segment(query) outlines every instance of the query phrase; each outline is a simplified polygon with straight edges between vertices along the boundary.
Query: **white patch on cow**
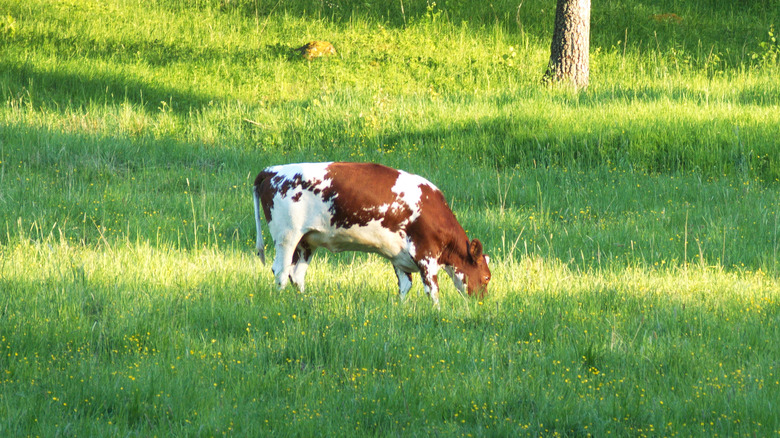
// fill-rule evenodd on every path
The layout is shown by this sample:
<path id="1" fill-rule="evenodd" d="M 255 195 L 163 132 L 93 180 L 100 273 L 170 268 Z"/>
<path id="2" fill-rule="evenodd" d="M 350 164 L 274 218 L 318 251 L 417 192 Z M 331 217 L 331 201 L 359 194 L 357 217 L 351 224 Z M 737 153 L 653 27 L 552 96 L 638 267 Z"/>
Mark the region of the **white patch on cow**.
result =
<path id="1" fill-rule="evenodd" d="M 407 246 L 407 250 L 411 257 L 414 258 L 416 257 L 416 247 L 414 243 L 409 239 L 408 238 Z"/>
<path id="2" fill-rule="evenodd" d="M 426 293 L 430 293 L 428 285 L 433 285 L 433 279 L 438 273 L 440 267 L 437 260 L 433 257 L 426 257 L 417 262 L 420 267 L 424 282 L 426 285 Z"/>
<path id="3" fill-rule="evenodd" d="M 297 264 L 293 266 L 290 275 L 290 277 L 293 283 L 298 289 L 302 293 L 304 292 L 305 284 L 305 276 L 309 263 L 310 262 L 301 256 L 297 262 Z"/>
<path id="4" fill-rule="evenodd" d="M 383 216 L 387 213 L 389 206 L 389 204 L 385 204 L 377 207 L 376 206 L 372 206 L 362 207 L 361 210 L 366 212 L 375 213 L 376 213 Z"/>
<path id="5" fill-rule="evenodd" d="M 410 218 L 404 221 L 404 225 L 414 221 L 421 215 L 420 204 L 422 196 L 422 191 L 421 187 L 425 185 L 436 191 L 438 190 L 431 182 L 420 176 L 412 174 L 399 170 L 399 175 L 391 191 L 397 195 L 397 199 L 393 204 L 393 208 L 403 208 L 397 204 L 400 200 L 409 207 L 412 213 Z"/>
<path id="6" fill-rule="evenodd" d="M 315 226 L 307 227 L 306 239 L 313 247 L 324 247 L 332 252 L 351 251 L 360 251 L 377 253 L 387 258 L 392 259 L 400 254 L 404 249 L 404 240 L 400 234 L 392 231 L 383 226 L 381 220 L 372 220 L 364 225 L 354 225 L 347 228 L 330 226 L 330 216 L 326 215 L 327 223 L 320 223 Z"/>
<path id="7" fill-rule="evenodd" d="M 276 254 L 272 267 L 278 287 L 284 288 L 293 272 L 292 259 L 296 248 L 301 239 L 311 225 L 312 220 L 321 219 L 328 211 L 329 205 L 324 202 L 321 197 L 313 195 L 311 191 L 304 191 L 299 187 L 295 187 L 283 196 L 281 192 L 275 193 L 271 209 L 271 219 L 267 224 L 270 233 L 275 244 Z M 276 166 L 269 168 L 278 173 L 286 180 L 293 180 L 297 174 L 306 180 L 306 175 L 317 175 L 324 176 L 324 166 L 313 164 L 304 164 L 300 165 Z M 294 281 L 299 289 L 303 289 L 303 274 L 295 275 Z M 297 195 L 298 202 L 293 202 L 291 198 Z"/>
<path id="8" fill-rule="evenodd" d="M 423 283 L 425 292 L 433 302 L 435 307 L 439 308 L 438 287 L 436 279 L 435 279 L 440 267 L 437 260 L 433 257 L 426 257 L 418 262 L 420 266 Z"/>
<path id="9" fill-rule="evenodd" d="M 428 256 L 416 263 L 420 266 L 420 272 L 423 278 L 423 284 L 426 295 L 430 296 L 434 306 L 439 307 L 439 286 L 437 283 L 436 276 L 439 272 L 439 263 L 435 257 Z"/>
<path id="10" fill-rule="evenodd" d="M 424 258 L 423 258 L 418 262 L 421 267 L 426 269 L 431 275 L 437 275 L 438 271 L 440 267 L 436 258 L 429 256 Z"/>

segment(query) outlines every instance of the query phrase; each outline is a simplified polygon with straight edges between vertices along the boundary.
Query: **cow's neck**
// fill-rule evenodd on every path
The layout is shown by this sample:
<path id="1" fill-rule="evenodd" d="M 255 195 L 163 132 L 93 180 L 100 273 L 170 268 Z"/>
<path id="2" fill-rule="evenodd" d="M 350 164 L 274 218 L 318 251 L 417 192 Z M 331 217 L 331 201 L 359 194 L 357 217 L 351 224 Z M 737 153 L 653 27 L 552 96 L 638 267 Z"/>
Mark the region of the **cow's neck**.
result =
<path id="1" fill-rule="evenodd" d="M 440 259 L 440 264 L 461 268 L 468 262 L 469 258 L 468 250 L 469 242 L 464 230 L 460 229 L 459 232 L 454 233 L 449 242 L 445 246 Z"/>

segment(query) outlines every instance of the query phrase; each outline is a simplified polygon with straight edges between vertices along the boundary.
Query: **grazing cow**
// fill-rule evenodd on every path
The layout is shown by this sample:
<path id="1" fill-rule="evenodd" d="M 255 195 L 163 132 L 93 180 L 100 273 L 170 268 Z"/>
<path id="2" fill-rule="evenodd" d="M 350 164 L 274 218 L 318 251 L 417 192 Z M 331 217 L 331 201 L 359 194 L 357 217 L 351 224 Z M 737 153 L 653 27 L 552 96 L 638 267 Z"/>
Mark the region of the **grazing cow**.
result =
<path id="1" fill-rule="evenodd" d="M 265 263 L 260 211 L 261 207 L 277 251 L 272 268 L 279 289 L 286 287 L 289 279 L 303 292 L 305 273 L 314 250 L 321 246 L 333 252 L 353 250 L 377 253 L 392 261 L 398 280 L 399 294 L 402 301 L 412 286 L 411 272 L 420 272 L 425 292 L 438 308 L 438 271 L 443 267 L 461 293 L 484 295 L 491 276 L 481 242 L 476 239 L 470 241 L 447 204 L 441 191 L 424 178 L 378 164 L 334 162 L 291 164 L 268 167 L 258 174 L 254 183 L 254 200 L 257 231 L 257 253 Z"/>

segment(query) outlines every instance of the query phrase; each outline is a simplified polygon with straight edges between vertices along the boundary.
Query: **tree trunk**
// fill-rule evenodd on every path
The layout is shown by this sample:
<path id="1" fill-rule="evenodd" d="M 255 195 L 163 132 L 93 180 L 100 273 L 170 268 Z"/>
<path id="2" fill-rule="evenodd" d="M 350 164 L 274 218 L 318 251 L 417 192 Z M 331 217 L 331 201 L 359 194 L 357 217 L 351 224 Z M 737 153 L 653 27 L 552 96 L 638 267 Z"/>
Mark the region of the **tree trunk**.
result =
<path id="1" fill-rule="evenodd" d="M 557 5 L 554 32 L 551 47 L 551 57 L 543 81 L 548 82 L 568 81 L 577 88 L 586 88 L 589 80 L 589 44 L 591 0 L 558 0 Z"/>

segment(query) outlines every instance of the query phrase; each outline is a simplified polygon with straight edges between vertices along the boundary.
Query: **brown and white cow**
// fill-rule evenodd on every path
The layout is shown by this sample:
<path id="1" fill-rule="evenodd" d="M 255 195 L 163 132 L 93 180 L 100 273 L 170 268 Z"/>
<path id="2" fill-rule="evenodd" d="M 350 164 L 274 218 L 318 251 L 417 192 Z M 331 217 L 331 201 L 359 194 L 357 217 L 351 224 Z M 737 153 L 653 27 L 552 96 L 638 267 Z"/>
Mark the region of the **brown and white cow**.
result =
<path id="1" fill-rule="evenodd" d="M 272 268 L 278 287 L 284 289 L 289 279 L 303 292 L 305 273 L 314 250 L 321 246 L 333 252 L 353 250 L 378 253 L 391 261 L 397 274 L 400 299 L 404 299 L 412 284 L 411 273 L 420 272 L 426 293 L 438 307 L 438 271 L 443 267 L 461 293 L 484 295 L 491 276 L 481 242 L 476 239 L 470 241 L 447 204 L 441 191 L 422 177 L 374 163 L 331 162 L 290 164 L 268 167 L 257 175 L 254 185 L 254 198 L 257 233 L 257 252 L 265 263 L 260 211 L 261 207 L 275 245 L 276 255 Z"/>

